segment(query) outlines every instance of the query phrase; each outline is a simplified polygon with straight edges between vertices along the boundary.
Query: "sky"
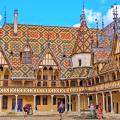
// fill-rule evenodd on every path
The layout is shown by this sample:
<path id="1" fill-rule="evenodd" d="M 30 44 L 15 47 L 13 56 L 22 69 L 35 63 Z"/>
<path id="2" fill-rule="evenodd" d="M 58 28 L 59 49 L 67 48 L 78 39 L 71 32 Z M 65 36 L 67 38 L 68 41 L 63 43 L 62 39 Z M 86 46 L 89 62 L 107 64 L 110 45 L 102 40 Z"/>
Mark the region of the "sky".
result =
<path id="1" fill-rule="evenodd" d="M 18 17 L 18 23 L 21 24 L 43 25 L 48 26 L 57 26 L 74 27 L 78 27 L 80 23 L 80 16 L 82 12 L 83 0 L 0 0 L 0 26 L 2 26 L 4 22 L 4 12 L 6 7 L 7 19 L 7 23 L 13 23 L 14 19 L 14 9 L 18 9 L 19 14 Z M 117 3 L 118 11 L 119 15 L 118 15 L 120 18 L 120 0 L 84 0 L 85 2 L 85 10 L 86 20 L 89 27 L 94 27 L 96 26 L 95 19 L 97 18 L 99 23 L 99 27 L 100 29 L 102 25 L 101 21 L 103 15 L 105 26 L 111 22 L 112 22 L 113 14 L 111 6 L 116 3 Z"/>

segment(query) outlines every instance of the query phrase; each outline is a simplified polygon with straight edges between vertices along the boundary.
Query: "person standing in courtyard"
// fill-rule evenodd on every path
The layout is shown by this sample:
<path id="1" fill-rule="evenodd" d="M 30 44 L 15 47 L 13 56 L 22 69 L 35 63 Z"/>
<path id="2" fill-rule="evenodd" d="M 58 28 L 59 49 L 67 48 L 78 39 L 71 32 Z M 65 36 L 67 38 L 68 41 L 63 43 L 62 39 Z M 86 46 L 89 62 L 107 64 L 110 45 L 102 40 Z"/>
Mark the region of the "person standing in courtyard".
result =
<path id="1" fill-rule="evenodd" d="M 58 108 L 58 111 L 60 115 L 60 120 L 63 120 L 64 106 L 63 102 L 62 100 Z"/>
<path id="2" fill-rule="evenodd" d="M 101 106 L 99 105 L 97 110 L 97 114 L 98 120 L 102 120 L 103 115 Z"/>

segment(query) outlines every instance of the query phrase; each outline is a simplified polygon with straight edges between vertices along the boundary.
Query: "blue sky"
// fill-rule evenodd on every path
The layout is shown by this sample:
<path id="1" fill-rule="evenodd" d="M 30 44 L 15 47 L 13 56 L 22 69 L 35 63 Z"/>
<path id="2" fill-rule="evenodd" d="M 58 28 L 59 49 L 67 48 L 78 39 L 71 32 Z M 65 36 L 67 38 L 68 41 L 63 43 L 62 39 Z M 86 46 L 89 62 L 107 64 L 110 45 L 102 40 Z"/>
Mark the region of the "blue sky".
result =
<path id="1" fill-rule="evenodd" d="M 79 17 L 82 11 L 82 0 L 0 0 L 0 14 L 2 17 L 1 22 L 0 20 L 0 25 L 2 25 L 4 21 L 4 10 L 6 6 L 7 14 L 7 23 L 13 23 L 13 13 L 14 9 L 18 9 L 19 14 L 18 23 L 21 24 L 28 24 L 39 25 L 58 26 L 66 26 L 68 27 L 77 26 L 79 25 L 80 17 Z M 111 5 L 115 3 L 116 2 L 118 3 L 119 15 L 120 13 L 120 0 L 85 0 L 85 5 L 86 19 L 87 21 L 89 26 L 92 27 L 95 25 L 94 19 L 97 17 L 99 22 L 99 27 L 102 27 L 100 26 L 101 22 L 101 16 L 103 15 L 105 20 L 105 24 L 107 24 L 112 21 L 112 16 Z"/>

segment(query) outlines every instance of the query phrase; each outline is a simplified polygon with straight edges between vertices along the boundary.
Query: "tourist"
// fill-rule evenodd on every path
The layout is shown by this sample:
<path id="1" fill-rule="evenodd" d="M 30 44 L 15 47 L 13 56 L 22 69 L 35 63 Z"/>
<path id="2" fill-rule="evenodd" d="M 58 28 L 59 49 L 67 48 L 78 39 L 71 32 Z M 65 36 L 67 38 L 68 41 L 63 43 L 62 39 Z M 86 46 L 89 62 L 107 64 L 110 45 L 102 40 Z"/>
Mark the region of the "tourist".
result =
<path id="1" fill-rule="evenodd" d="M 90 111 L 93 119 L 95 117 L 96 111 L 95 113 L 95 108 L 93 104 L 90 105 Z"/>
<path id="2" fill-rule="evenodd" d="M 102 120 L 103 115 L 101 106 L 99 105 L 97 110 L 97 114 L 98 120 Z"/>
<path id="3" fill-rule="evenodd" d="M 27 115 L 28 109 L 26 105 L 23 107 L 24 115 L 24 120 L 26 120 L 27 119 Z"/>
<path id="4" fill-rule="evenodd" d="M 60 120 L 63 120 L 64 106 L 63 102 L 62 100 L 58 108 L 58 111 L 60 115 Z"/>
<path id="5" fill-rule="evenodd" d="M 29 115 L 32 115 L 33 114 L 32 110 L 32 106 L 30 106 Z"/>

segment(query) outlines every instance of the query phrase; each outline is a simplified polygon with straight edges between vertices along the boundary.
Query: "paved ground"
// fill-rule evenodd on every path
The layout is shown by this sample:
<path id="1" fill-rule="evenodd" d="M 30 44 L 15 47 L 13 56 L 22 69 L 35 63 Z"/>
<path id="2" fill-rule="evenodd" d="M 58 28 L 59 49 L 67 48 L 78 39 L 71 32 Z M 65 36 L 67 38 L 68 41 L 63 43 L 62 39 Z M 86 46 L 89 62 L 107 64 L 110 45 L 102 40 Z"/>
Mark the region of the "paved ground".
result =
<path id="1" fill-rule="evenodd" d="M 45 117 L 37 116 L 38 117 L 32 116 L 34 117 L 30 116 L 32 117 L 28 116 L 26 120 L 60 120 L 59 116 L 55 116 L 51 117 L 53 116 L 46 116 L 48 117 L 43 116 Z M 24 117 L 20 116 L 22 117 L 0 117 L 0 120 L 24 120 Z M 77 118 L 79 117 L 72 117 L 68 116 L 70 117 L 64 117 L 63 120 L 82 120 Z M 84 120 L 86 119 L 81 119 Z M 88 119 L 87 118 L 87 120 L 88 120 Z M 94 118 L 94 120 L 95 120 L 95 119 Z"/>
<path id="2" fill-rule="evenodd" d="M 25 119 L 28 120 L 60 120 L 59 116 L 58 115 L 54 115 L 52 116 L 29 116 Z M 3 116 L 5 117 L 0 117 L 0 120 L 24 120 L 24 118 L 25 117 L 21 116 L 13 117 L 15 116 L 9 117 Z M 85 118 L 82 119 L 77 116 L 64 116 L 63 120 L 94 120 L 92 119 L 83 119 Z M 105 120 L 120 120 L 120 117 L 119 119 L 110 117 L 107 119 L 102 119 Z M 93 119 L 96 120 L 98 119 Z"/>

